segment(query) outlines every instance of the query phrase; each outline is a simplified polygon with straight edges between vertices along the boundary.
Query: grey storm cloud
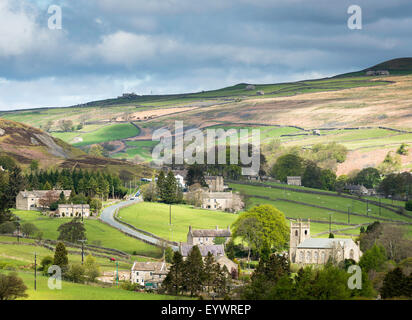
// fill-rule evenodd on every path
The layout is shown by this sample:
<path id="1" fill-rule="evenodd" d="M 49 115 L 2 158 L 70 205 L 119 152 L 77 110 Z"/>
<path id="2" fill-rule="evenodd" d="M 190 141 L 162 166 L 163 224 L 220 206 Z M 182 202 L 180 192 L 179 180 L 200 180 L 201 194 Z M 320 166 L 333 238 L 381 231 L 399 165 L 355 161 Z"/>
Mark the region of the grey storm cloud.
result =
<path id="1" fill-rule="evenodd" d="M 142 94 L 186 92 L 213 89 L 242 82 L 267 83 L 322 77 L 361 69 L 388 59 L 411 55 L 412 5 L 411 0 L 357 0 L 356 4 L 362 8 L 363 30 L 349 30 L 347 26 L 348 8 L 354 1 L 306 0 L 125 0 L 120 1 L 110 0 L 71 1 L 55 0 L 0 0 L 0 109 L 4 110 L 17 108 L 68 105 L 116 96 L 125 91 L 134 91 Z M 47 28 L 48 8 L 52 3 L 62 7 L 63 30 L 51 30 Z M 23 89 L 25 94 L 15 94 Z"/>

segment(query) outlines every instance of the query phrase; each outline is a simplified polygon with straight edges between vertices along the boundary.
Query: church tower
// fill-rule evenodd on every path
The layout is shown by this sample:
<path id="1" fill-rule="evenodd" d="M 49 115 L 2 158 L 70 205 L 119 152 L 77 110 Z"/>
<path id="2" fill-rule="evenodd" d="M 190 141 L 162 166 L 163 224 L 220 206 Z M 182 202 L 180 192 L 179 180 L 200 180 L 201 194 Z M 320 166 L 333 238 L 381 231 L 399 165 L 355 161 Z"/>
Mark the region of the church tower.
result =
<path id="1" fill-rule="evenodd" d="M 297 246 L 305 240 L 310 238 L 310 220 L 309 218 L 307 222 L 302 222 L 302 220 L 298 218 L 297 222 L 291 221 L 290 224 L 290 231 L 289 254 L 289 259 L 293 264 L 296 260 L 296 252 Z"/>

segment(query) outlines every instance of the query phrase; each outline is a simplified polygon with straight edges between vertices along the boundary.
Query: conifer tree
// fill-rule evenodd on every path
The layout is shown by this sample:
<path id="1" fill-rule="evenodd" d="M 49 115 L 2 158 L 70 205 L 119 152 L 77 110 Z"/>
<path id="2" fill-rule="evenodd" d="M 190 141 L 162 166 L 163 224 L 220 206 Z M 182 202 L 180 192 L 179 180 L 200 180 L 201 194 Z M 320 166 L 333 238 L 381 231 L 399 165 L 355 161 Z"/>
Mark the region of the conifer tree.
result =
<path id="1" fill-rule="evenodd" d="M 56 245 L 54 257 L 53 264 L 58 266 L 61 268 L 62 272 L 63 273 L 67 271 L 68 269 L 68 253 L 64 244 L 65 243 L 60 242 Z"/>
<path id="2" fill-rule="evenodd" d="M 192 296 L 198 293 L 202 288 L 204 280 L 204 273 L 203 262 L 201 254 L 198 246 L 193 246 L 185 262 L 184 273 L 185 271 L 185 286 Z"/>

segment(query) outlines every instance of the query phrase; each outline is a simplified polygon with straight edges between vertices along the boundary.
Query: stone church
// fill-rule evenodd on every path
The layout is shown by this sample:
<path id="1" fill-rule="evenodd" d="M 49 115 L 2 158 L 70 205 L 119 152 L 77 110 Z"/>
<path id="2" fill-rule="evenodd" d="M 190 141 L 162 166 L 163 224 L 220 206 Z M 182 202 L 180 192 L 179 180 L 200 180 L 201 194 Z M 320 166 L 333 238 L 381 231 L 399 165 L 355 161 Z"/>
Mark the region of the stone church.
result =
<path id="1" fill-rule="evenodd" d="M 352 239 L 344 238 L 311 238 L 310 233 L 310 219 L 305 222 L 298 218 L 297 222 L 291 221 L 290 230 L 289 259 L 292 263 L 305 264 L 324 264 L 331 258 L 338 262 L 348 259 L 352 259 L 357 262 L 358 262 L 363 253 L 360 250 L 359 243 L 355 243 Z"/>

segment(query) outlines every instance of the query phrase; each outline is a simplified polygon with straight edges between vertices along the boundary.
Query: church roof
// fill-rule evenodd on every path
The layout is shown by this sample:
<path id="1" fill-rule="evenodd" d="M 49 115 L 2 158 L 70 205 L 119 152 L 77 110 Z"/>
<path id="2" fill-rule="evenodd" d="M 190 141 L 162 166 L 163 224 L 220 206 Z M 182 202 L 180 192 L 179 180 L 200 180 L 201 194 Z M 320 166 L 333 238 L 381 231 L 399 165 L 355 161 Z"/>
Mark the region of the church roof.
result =
<path id="1" fill-rule="evenodd" d="M 342 248 L 342 246 L 351 244 L 353 241 L 352 239 L 338 238 L 310 238 L 305 240 L 296 247 L 299 248 L 323 248 L 321 249 L 333 248 L 334 245 L 338 246 L 339 244 Z"/>

